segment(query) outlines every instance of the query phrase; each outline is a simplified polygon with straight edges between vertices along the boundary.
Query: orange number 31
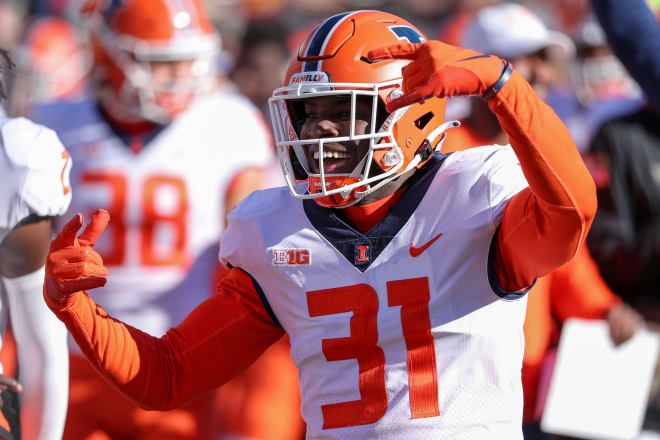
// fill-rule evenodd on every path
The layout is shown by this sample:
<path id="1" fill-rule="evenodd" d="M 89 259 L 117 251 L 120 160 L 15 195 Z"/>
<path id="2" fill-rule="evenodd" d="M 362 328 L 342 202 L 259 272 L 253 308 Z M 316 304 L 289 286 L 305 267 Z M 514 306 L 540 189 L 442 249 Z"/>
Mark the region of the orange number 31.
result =
<path id="1" fill-rule="evenodd" d="M 322 349 L 327 361 L 356 359 L 358 363 L 358 386 L 361 398 L 358 400 L 322 405 L 323 429 L 338 428 L 375 423 L 384 415 L 388 406 L 388 400 L 385 382 L 385 357 L 382 349 L 377 345 L 378 337 L 377 321 L 378 299 L 376 291 L 369 285 L 360 284 L 350 286 L 307 292 L 308 309 L 311 317 L 353 312 L 350 322 L 350 333 L 348 337 L 322 340 Z M 401 306 L 402 331 L 406 345 L 411 414 L 411 418 L 439 417 L 437 369 L 428 305 L 430 299 L 428 277 L 387 282 L 388 307 Z"/>

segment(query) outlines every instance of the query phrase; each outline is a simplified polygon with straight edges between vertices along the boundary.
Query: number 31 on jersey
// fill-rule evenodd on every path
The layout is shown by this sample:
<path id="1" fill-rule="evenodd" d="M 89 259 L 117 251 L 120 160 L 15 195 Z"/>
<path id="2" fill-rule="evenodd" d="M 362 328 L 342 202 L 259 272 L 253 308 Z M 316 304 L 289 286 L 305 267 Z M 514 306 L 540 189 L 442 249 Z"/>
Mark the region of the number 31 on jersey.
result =
<path id="1" fill-rule="evenodd" d="M 322 339 L 322 350 L 328 362 L 352 359 L 357 359 L 359 371 L 358 382 L 361 400 L 322 405 L 323 429 L 340 428 L 375 423 L 386 413 L 388 405 L 388 399 L 385 381 L 385 358 L 383 350 L 378 346 L 377 312 L 379 307 L 377 292 L 368 284 L 357 284 L 350 286 L 307 292 L 307 301 L 310 317 L 315 317 L 350 312 L 354 313 L 350 320 L 350 335 L 346 338 Z M 434 343 L 431 331 L 428 303 L 430 299 L 428 278 L 423 277 L 387 282 L 388 307 L 401 307 L 402 332 L 406 346 L 411 418 L 422 418 L 439 416 L 438 397 L 438 384 Z"/>

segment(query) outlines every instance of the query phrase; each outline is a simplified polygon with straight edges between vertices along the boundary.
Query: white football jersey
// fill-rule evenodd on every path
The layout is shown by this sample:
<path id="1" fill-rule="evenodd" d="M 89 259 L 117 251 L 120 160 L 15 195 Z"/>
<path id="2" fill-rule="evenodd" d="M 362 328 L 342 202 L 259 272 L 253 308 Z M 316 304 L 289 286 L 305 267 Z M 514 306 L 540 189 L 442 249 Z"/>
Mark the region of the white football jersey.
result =
<path id="1" fill-rule="evenodd" d="M 91 296 L 114 317 L 158 337 L 178 323 L 196 306 L 214 292 L 217 270 L 217 248 L 225 217 L 224 206 L 226 191 L 232 180 L 241 169 L 272 163 L 273 152 L 269 135 L 254 106 L 242 97 L 222 92 L 198 100 L 184 113 L 149 139 L 141 150 L 129 148 L 130 144 L 140 140 L 120 137 L 103 118 L 94 100 L 88 99 L 78 102 L 62 102 L 37 109 L 34 116 L 56 131 L 76 162 L 71 181 L 75 197 L 63 222 L 79 212 L 87 217 L 98 208 L 107 209 L 111 215 L 110 223 L 95 246 L 102 256 L 110 274 L 106 286 L 90 292 Z"/>
<path id="2" fill-rule="evenodd" d="M 0 118 L 0 147 L 2 151 L 0 158 L 0 174 L 2 182 L 2 191 L 0 191 L 0 243 L 21 220 L 31 215 L 42 216 L 57 216 L 65 212 L 71 200 L 71 190 L 69 180 L 69 173 L 71 169 L 71 159 L 53 131 L 23 118 Z"/>
<path id="3" fill-rule="evenodd" d="M 524 344 L 523 327 L 526 305 L 526 294 L 501 291 L 490 259 L 495 235 L 507 201 L 528 185 L 511 147 L 489 146 L 432 158 L 429 172 L 415 182 L 385 218 L 365 235 L 355 231 L 332 212 L 309 200 L 296 200 L 283 188 L 260 191 L 251 195 L 232 212 L 220 249 L 220 260 L 246 271 L 257 281 L 272 315 L 290 335 L 292 357 L 299 370 L 303 412 L 309 439 L 521 439 L 522 407 L 521 368 Z"/>
<path id="4" fill-rule="evenodd" d="M 30 216 L 49 217 L 60 215 L 66 211 L 72 198 L 69 177 L 72 162 L 68 152 L 64 148 L 53 131 L 24 118 L 0 118 L 0 179 L 2 186 L 0 193 L 0 243 L 23 220 Z M 8 316 L 7 298 L 4 285 L 0 281 L 0 348 L 2 344 Z M 0 364 L 0 373 L 4 370 Z"/>

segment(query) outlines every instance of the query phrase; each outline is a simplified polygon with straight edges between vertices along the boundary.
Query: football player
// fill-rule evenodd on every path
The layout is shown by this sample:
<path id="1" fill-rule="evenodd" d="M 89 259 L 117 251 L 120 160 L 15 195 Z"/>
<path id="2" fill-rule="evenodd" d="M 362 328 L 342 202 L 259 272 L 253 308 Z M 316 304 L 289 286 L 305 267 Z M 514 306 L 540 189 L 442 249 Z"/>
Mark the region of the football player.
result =
<path id="1" fill-rule="evenodd" d="M 506 60 L 434 41 L 426 41 L 417 28 L 399 17 L 376 11 L 355 11 L 335 15 L 318 24 L 301 45 L 288 70 L 285 87 L 276 90 L 271 99 L 275 135 L 287 187 L 255 192 L 233 210 L 220 245 L 220 259 L 231 269 L 212 296 L 160 339 L 113 319 L 83 291 L 105 285 L 108 270 L 94 247 L 110 217 L 98 210 L 80 238 L 75 239 L 84 217 L 76 215 L 53 242 L 45 282 L 45 298 L 51 308 L 64 321 L 88 359 L 117 387 L 147 408 L 166 409 L 178 406 L 217 387 L 247 367 L 259 354 L 286 332 L 290 335 L 292 357 L 299 370 L 303 414 L 309 438 L 478 438 L 521 439 L 522 400 L 521 370 L 526 293 L 535 280 L 572 259 L 583 242 L 596 209 L 594 185 L 565 127 Z M 511 139 L 511 146 L 484 146 L 448 155 L 438 154 L 444 131 L 456 123 L 443 121 L 446 97 L 475 94 L 486 100 Z"/>
<path id="2" fill-rule="evenodd" d="M 71 200 L 69 177 L 71 162 L 68 152 L 64 149 L 54 132 L 22 118 L 12 119 L 0 117 L 0 172 L 2 187 L 0 194 L 0 344 L 4 335 L 9 314 L 11 314 L 11 327 L 16 343 L 19 367 L 18 381 L 10 377 L 0 375 L 0 407 L 0 439 L 61 439 L 68 401 L 68 357 L 66 329 L 61 322 L 52 319 L 41 298 L 40 278 L 44 276 L 44 266 L 52 231 L 51 218 L 65 212 Z M 12 392 L 21 392 L 19 406 Z M 4 93 L 0 81 L 0 96 Z M 0 80 L 3 68 L 0 62 Z M 7 60 L 6 52 L 0 50 Z"/>
<path id="3" fill-rule="evenodd" d="M 92 93 L 84 99 L 60 101 L 33 109 L 33 118 L 56 131 L 77 163 L 70 180 L 75 195 L 70 212 L 90 213 L 100 205 L 113 215 L 113 228 L 97 248 L 117 277 L 94 296 L 114 316 L 155 336 L 161 335 L 213 292 L 217 264 L 217 247 L 227 211 L 259 183 L 258 166 L 272 163 L 271 137 L 256 108 L 245 98 L 217 88 L 214 67 L 220 39 L 206 16 L 202 1 L 136 0 L 88 3 L 83 10 L 93 51 Z M 143 411 L 119 394 L 94 371 L 78 349 L 72 350 L 69 415 L 63 438 L 80 440 L 101 433 L 110 438 L 214 438 L 214 396 L 209 395 L 185 408 L 163 414 Z"/>
<path id="4" fill-rule="evenodd" d="M 85 92 L 89 70 L 89 61 L 76 35 L 74 27 L 64 19 L 53 16 L 45 16 L 33 21 L 26 30 L 22 42 L 12 53 L 17 65 L 10 78 L 11 90 L 7 105 L 8 114 L 14 117 L 28 115 L 34 105 L 47 103 L 59 99 L 74 99 Z"/>

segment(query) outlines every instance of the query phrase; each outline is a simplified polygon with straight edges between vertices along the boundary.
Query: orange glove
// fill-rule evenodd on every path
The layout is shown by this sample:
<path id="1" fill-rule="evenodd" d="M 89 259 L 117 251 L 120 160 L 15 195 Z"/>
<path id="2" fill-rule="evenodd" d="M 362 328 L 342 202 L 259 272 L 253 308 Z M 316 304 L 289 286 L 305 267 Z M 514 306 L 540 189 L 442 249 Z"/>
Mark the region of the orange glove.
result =
<path id="1" fill-rule="evenodd" d="M 402 69 L 404 95 L 388 103 L 387 109 L 390 113 L 397 109 L 432 97 L 448 97 L 460 95 L 478 95 L 490 100 L 507 81 L 511 73 L 509 63 L 497 57 L 454 46 L 438 41 L 427 41 L 429 42 L 415 44 L 404 42 L 371 50 L 367 54 L 368 60 L 399 59 L 407 59 L 413 61 Z"/>
<path id="2" fill-rule="evenodd" d="M 91 221 L 77 239 L 76 234 L 83 224 L 83 216 L 78 214 L 66 224 L 58 235 L 51 243 L 46 263 L 46 271 L 44 291 L 48 298 L 57 304 L 66 306 L 69 300 L 75 292 L 91 289 L 105 285 L 108 272 L 104 265 L 101 257 L 92 247 L 105 229 L 110 217 L 107 211 L 99 209 L 93 215 Z"/>

